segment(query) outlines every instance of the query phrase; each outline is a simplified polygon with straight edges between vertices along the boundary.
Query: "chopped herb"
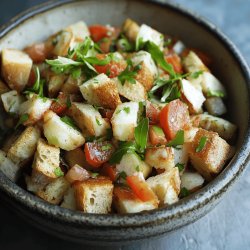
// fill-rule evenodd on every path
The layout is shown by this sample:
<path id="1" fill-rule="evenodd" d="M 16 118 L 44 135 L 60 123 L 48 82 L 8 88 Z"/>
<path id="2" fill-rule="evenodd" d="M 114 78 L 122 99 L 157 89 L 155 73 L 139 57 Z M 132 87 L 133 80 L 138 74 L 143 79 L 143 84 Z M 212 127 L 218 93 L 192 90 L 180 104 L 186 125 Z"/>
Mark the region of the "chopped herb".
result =
<path id="1" fill-rule="evenodd" d="M 172 39 L 168 38 L 170 39 L 168 39 L 165 41 L 164 42 L 164 47 L 168 47 L 172 42 Z"/>
<path id="2" fill-rule="evenodd" d="M 60 177 L 64 176 L 64 172 L 62 171 L 60 167 L 58 167 L 54 170 L 54 175 L 55 173 L 56 177 Z"/>
<path id="3" fill-rule="evenodd" d="M 208 139 L 206 136 L 202 136 L 200 139 L 199 143 L 195 151 L 197 152 L 201 152 L 205 146 L 207 142 L 207 138 Z"/>
<path id="4" fill-rule="evenodd" d="M 183 130 L 179 130 L 176 134 L 175 138 L 168 143 L 167 146 L 170 147 L 174 147 L 178 149 L 178 145 L 179 146 L 184 144 L 184 132 Z"/>
<path id="5" fill-rule="evenodd" d="M 137 172 L 140 172 L 140 168 L 138 164 L 135 169 L 136 169 Z"/>
<path id="6" fill-rule="evenodd" d="M 92 178 L 95 178 L 99 176 L 99 173 L 96 172 L 92 172 L 91 175 Z"/>
<path id="7" fill-rule="evenodd" d="M 16 129 L 25 122 L 29 119 L 29 115 L 28 114 L 25 114 L 21 115 L 17 124 L 15 127 L 15 129 Z"/>
<path id="8" fill-rule="evenodd" d="M 66 107 L 69 108 L 71 107 L 71 101 L 69 96 L 68 95 L 66 102 Z"/>
<path id="9" fill-rule="evenodd" d="M 148 134 L 149 126 L 149 119 L 147 118 L 145 118 L 141 120 L 138 125 L 135 129 L 135 140 L 138 152 L 141 153 L 143 153 L 146 147 L 147 143 Z"/>
<path id="10" fill-rule="evenodd" d="M 225 93 L 223 91 L 219 90 L 208 90 L 207 95 L 207 97 L 219 97 L 224 98 L 225 97 Z"/>
<path id="11" fill-rule="evenodd" d="M 130 111 L 130 107 L 124 107 L 123 109 L 128 115 Z"/>
<path id="12" fill-rule="evenodd" d="M 67 116 L 64 116 L 60 118 L 60 120 L 69 126 L 76 130 L 80 131 L 78 127 L 77 127 L 75 123 L 71 118 Z"/>
<path id="13" fill-rule="evenodd" d="M 120 109 L 121 110 L 117 110 L 115 114 L 117 114 L 121 113 L 122 110 Z"/>
<path id="14" fill-rule="evenodd" d="M 180 163 L 178 163 L 174 166 L 178 168 L 179 172 L 183 171 L 184 169 L 184 164 Z"/>
<path id="15" fill-rule="evenodd" d="M 105 144 L 107 145 L 103 145 L 101 148 L 102 151 L 107 151 L 111 149 L 112 147 L 112 145 L 110 144 Z"/>
<path id="16" fill-rule="evenodd" d="M 160 136 L 165 136 L 165 135 L 161 127 L 154 125 L 153 124 L 152 128 L 155 133 Z"/>
<path id="17" fill-rule="evenodd" d="M 76 68 L 72 70 L 71 75 L 73 78 L 74 79 L 76 79 L 80 77 L 82 73 L 82 72 L 81 68 Z"/>
<path id="18" fill-rule="evenodd" d="M 203 73 L 202 69 L 201 71 L 199 71 L 191 73 L 190 77 L 191 75 L 191 78 L 196 79 L 202 74 L 203 74 Z"/>
<path id="19" fill-rule="evenodd" d="M 126 180 L 127 175 L 126 172 L 123 171 L 119 173 L 119 178 L 121 178 L 125 180 Z"/>
<path id="20" fill-rule="evenodd" d="M 122 37 L 122 38 L 118 40 L 118 42 L 117 43 L 119 48 L 124 52 L 132 52 L 134 49 L 134 45 L 130 42 L 129 41 L 123 34 Z"/>
<path id="21" fill-rule="evenodd" d="M 184 187 L 182 188 L 181 188 L 179 196 L 181 198 L 188 197 L 186 196 L 190 195 L 190 193 L 188 189 Z"/>
<path id="22" fill-rule="evenodd" d="M 101 126 L 103 124 L 98 120 L 100 119 L 96 118 L 96 122 L 98 126 Z"/>

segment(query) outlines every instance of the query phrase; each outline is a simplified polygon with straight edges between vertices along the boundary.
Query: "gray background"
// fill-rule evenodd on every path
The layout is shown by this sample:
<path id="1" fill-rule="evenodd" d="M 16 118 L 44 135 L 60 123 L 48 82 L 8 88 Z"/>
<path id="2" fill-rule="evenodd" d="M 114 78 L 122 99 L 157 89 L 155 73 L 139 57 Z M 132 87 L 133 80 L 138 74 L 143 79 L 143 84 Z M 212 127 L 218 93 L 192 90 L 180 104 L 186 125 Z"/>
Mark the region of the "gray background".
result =
<path id="1" fill-rule="evenodd" d="M 248 168 L 241 179 L 223 201 L 210 213 L 195 223 L 172 233 L 165 237 L 159 240 L 153 240 L 146 242 L 125 247 L 117 247 L 116 249 L 130 250 L 151 250 L 155 249 L 159 250 L 172 249 L 213 250 L 219 249 L 236 250 L 241 250 L 250 249 L 250 201 L 249 197 L 250 191 L 250 169 Z M 250 64 L 250 0 L 177 0 L 172 1 L 196 12 L 210 20 L 220 28 L 223 32 L 227 34 L 238 47 L 246 59 Z M 112 248 L 101 247 L 101 248 L 79 245 L 54 238 L 31 227 L 25 222 L 9 211 L 4 206 L 0 200 L 0 249 L 7 250 L 23 249 L 30 250 L 39 250 L 44 249 L 49 250 L 54 249 L 58 249 L 62 250 L 69 249 L 73 250 L 78 249 L 100 249 L 104 250 Z M 21 11 L 26 9 L 31 6 L 45 1 L 39 0 L 0 0 L 0 25 L 6 22 L 12 17 Z"/>

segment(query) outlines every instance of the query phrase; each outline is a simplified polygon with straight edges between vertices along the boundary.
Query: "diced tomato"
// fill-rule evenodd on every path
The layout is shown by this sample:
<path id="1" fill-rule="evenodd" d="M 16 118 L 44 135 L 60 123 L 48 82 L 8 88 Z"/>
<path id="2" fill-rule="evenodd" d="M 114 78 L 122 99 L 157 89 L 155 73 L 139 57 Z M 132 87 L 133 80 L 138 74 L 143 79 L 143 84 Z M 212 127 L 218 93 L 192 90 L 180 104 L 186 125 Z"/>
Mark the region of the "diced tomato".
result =
<path id="1" fill-rule="evenodd" d="M 116 181 L 118 175 L 118 171 L 117 173 L 115 166 L 111 165 L 107 163 L 104 163 L 104 165 L 101 172 L 103 173 L 103 175 L 107 176 L 111 179 L 110 180 L 114 182 L 115 181 Z"/>
<path id="2" fill-rule="evenodd" d="M 53 101 L 51 106 L 50 109 L 51 110 L 57 114 L 60 114 L 64 112 L 68 107 L 67 108 L 68 104 L 67 104 L 69 101 L 69 97 L 63 93 L 61 92 L 60 92 L 58 97 L 57 100 L 55 100 Z"/>
<path id="3" fill-rule="evenodd" d="M 167 141 L 164 133 L 162 129 L 159 127 L 155 125 L 149 127 L 149 139 L 151 144 L 156 146 L 157 145 L 163 145 L 167 143 Z"/>
<path id="4" fill-rule="evenodd" d="M 90 176 L 89 172 L 80 166 L 78 165 L 73 166 L 70 170 L 69 168 L 69 170 L 65 176 L 66 180 L 70 183 L 72 184 L 73 183 L 76 181 L 83 181 L 89 178 L 90 178 Z"/>
<path id="5" fill-rule="evenodd" d="M 85 153 L 86 161 L 93 167 L 97 168 L 101 166 L 101 165 L 109 160 L 114 151 L 114 147 L 110 142 L 106 141 L 104 142 L 89 142 L 85 143 L 84 151 Z"/>
<path id="6" fill-rule="evenodd" d="M 183 70 L 180 57 L 175 53 L 171 53 L 169 54 L 165 57 L 165 59 L 166 61 L 173 66 L 173 68 L 176 73 L 181 73 L 179 74 L 183 73 Z"/>
<path id="7" fill-rule="evenodd" d="M 89 26 L 89 30 L 92 38 L 94 42 L 97 42 L 106 37 L 110 37 L 112 35 L 112 31 L 113 31 L 112 27 L 111 27 L 100 25 L 96 24 L 98 25 L 95 25 Z"/>
<path id="8" fill-rule="evenodd" d="M 157 201 L 158 199 L 157 197 L 148 185 L 146 181 L 142 180 L 137 176 L 133 176 L 127 176 L 126 179 L 127 183 L 132 190 L 139 199 L 145 202 L 150 201 Z"/>
<path id="9" fill-rule="evenodd" d="M 100 48 L 103 53 L 109 53 L 110 51 L 110 47 L 112 44 L 112 39 L 110 38 L 105 38 L 103 39 L 98 42 Z"/>
<path id="10" fill-rule="evenodd" d="M 149 123 L 152 124 L 158 124 L 159 122 L 159 115 L 160 111 L 151 103 L 152 102 L 146 101 L 146 117 L 150 118 L 149 119 Z"/>
<path id="11" fill-rule="evenodd" d="M 192 51 L 197 54 L 197 55 L 206 66 L 209 67 L 211 65 L 212 61 L 211 57 L 209 57 L 209 55 L 202 51 L 198 49 L 194 48 L 188 48 L 190 49 L 186 49 L 182 52 L 182 56 L 185 57 L 187 56 L 190 51 Z"/>
<path id="12" fill-rule="evenodd" d="M 118 60 L 120 61 L 111 61 L 110 63 L 103 66 L 96 65 L 94 66 L 96 70 L 99 74 L 104 73 L 106 74 L 111 78 L 117 77 L 120 73 L 126 69 L 127 65 L 126 61 L 122 60 Z M 97 58 L 101 60 L 105 59 L 105 56 L 107 56 L 103 54 L 99 54 L 98 56 L 97 54 Z"/>
<path id="13" fill-rule="evenodd" d="M 45 43 L 37 43 L 25 48 L 24 50 L 30 57 L 32 59 L 34 63 L 40 63 L 44 62 L 47 57 L 48 59 L 49 51 Z"/>
<path id="14" fill-rule="evenodd" d="M 163 108 L 160 113 L 160 125 L 164 131 L 165 134 L 168 140 L 170 140 L 174 138 L 178 130 L 180 130 L 184 128 L 189 122 L 189 116 L 188 109 L 187 105 L 178 99 L 173 101 L 172 101 Z"/>

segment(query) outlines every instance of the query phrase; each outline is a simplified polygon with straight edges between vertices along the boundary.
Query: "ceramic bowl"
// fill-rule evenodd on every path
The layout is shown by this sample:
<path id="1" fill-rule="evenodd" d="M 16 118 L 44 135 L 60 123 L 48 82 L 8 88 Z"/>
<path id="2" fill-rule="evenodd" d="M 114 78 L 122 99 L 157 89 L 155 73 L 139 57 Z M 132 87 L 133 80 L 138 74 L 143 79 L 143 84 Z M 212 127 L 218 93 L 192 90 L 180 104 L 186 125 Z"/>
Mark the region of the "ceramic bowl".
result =
<path id="1" fill-rule="evenodd" d="M 179 37 L 189 46 L 198 48 L 208 53 L 213 59 L 213 71 L 225 85 L 228 91 L 228 97 L 227 101 L 230 119 L 239 127 L 236 145 L 236 153 L 220 175 L 199 191 L 173 205 L 163 208 L 138 214 L 121 215 L 113 214 L 105 215 L 87 214 L 67 210 L 44 202 L 7 179 L 4 175 L 0 173 L 0 187 L 1 201 L 7 205 L 16 213 L 23 217 L 25 221 L 49 233 L 62 238 L 80 242 L 96 244 L 121 244 L 163 235 L 198 219 L 214 208 L 242 173 L 247 164 L 249 156 L 249 128 L 250 74 L 245 62 L 236 48 L 214 25 L 200 17 L 187 11 L 180 7 L 158 1 L 118 1 L 114 0 L 96 1 L 68 1 L 51 2 L 34 8 L 20 15 L 0 30 L 0 50 L 6 47 L 22 48 L 31 43 L 42 40 L 64 27 L 79 20 L 83 20 L 89 24 L 98 23 L 111 24 L 119 27 L 127 16 L 141 23 L 146 23 L 164 33 Z"/>

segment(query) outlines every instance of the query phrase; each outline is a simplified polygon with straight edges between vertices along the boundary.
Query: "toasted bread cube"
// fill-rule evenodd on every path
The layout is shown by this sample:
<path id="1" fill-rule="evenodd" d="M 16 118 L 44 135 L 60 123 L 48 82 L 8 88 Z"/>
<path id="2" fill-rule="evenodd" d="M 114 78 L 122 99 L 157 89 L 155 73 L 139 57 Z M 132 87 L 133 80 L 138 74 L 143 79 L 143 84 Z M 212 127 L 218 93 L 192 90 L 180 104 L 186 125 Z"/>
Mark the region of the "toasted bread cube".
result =
<path id="1" fill-rule="evenodd" d="M 193 192 L 197 190 L 202 187 L 203 183 L 204 183 L 204 179 L 199 173 L 195 172 L 190 172 L 186 171 L 182 174 L 181 179 L 181 188 L 186 188 L 188 191 Z"/>
<path id="2" fill-rule="evenodd" d="M 19 164 L 25 163 L 25 161 L 30 159 L 34 154 L 36 150 L 38 141 L 41 135 L 41 131 L 38 127 L 34 127 L 30 126 L 24 130 L 18 138 L 12 145 L 8 151 L 8 158 L 10 158 L 14 163 Z"/>
<path id="3" fill-rule="evenodd" d="M 102 106 L 102 107 L 106 108 L 115 109 L 121 102 L 116 84 L 114 81 L 109 78 L 104 74 L 101 74 L 89 80 L 82 85 L 80 86 L 80 90 L 84 98 L 85 99 L 86 99 L 89 104 Z"/>
<path id="4" fill-rule="evenodd" d="M 141 65 L 141 69 L 138 71 L 135 79 L 143 85 L 148 92 L 152 87 L 155 79 L 158 75 L 158 71 L 156 66 L 151 56 L 148 52 L 144 51 L 140 51 L 138 52 L 132 56 L 131 60 L 133 64 L 133 66 Z"/>
<path id="5" fill-rule="evenodd" d="M 209 71 L 208 69 L 201 60 L 195 52 L 191 51 L 190 51 L 187 56 L 183 59 L 183 63 L 184 67 L 187 72 L 193 73 L 201 71 Z M 199 75 L 202 76 L 202 75 L 203 74 Z"/>
<path id="6" fill-rule="evenodd" d="M 57 178 L 58 178 L 57 171 L 60 167 L 60 149 L 56 147 L 48 145 L 43 139 L 39 139 L 37 146 L 37 150 L 34 159 L 32 167 L 32 182 L 35 184 L 41 185 L 41 188 L 45 186 Z"/>
<path id="7" fill-rule="evenodd" d="M 159 32 L 145 24 L 142 24 L 139 30 L 136 40 L 143 43 L 148 41 L 152 42 L 156 45 L 161 49 L 163 49 L 164 39 L 164 35 Z"/>
<path id="8" fill-rule="evenodd" d="M 9 113 L 13 113 L 18 114 L 19 112 L 19 108 L 20 106 L 24 101 L 25 100 L 23 96 L 19 95 L 17 91 L 16 90 L 12 90 L 12 91 L 7 92 L 1 95 L 2 102 L 4 107 L 5 111 Z"/>
<path id="9" fill-rule="evenodd" d="M 208 113 L 215 116 L 219 116 L 224 115 L 227 111 L 227 109 L 222 99 L 223 98 L 217 97 L 211 97 L 207 98 L 204 104 L 206 109 L 207 109 Z"/>
<path id="10" fill-rule="evenodd" d="M 50 76 L 47 84 L 48 86 L 48 93 L 49 97 L 56 97 L 60 91 L 64 84 L 67 79 L 67 76 L 63 74 L 57 74 L 59 75 L 54 75 Z"/>
<path id="11" fill-rule="evenodd" d="M 195 127 L 191 127 L 189 128 L 184 130 L 184 141 L 185 143 L 192 142 L 198 130 L 199 129 Z"/>
<path id="12" fill-rule="evenodd" d="M 168 204 L 169 205 L 174 203 L 178 201 L 178 197 L 180 190 L 180 179 L 179 172 L 178 168 L 172 168 L 172 169 L 156 176 L 148 178 L 146 182 L 147 182 L 150 187 L 154 192 L 157 196 L 160 201 L 160 205 Z"/>
<path id="13" fill-rule="evenodd" d="M 75 191 L 73 187 L 72 187 L 68 188 L 68 189 L 64 195 L 62 205 L 61 203 L 61 207 L 73 210 L 76 210 L 76 204 L 75 195 Z"/>
<path id="14" fill-rule="evenodd" d="M 152 167 L 157 168 L 155 169 L 160 169 L 168 171 L 172 169 L 175 165 L 174 150 L 172 147 L 159 147 L 155 148 L 150 148 L 146 149 L 145 160 L 146 163 Z"/>
<path id="15" fill-rule="evenodd" d="M 75 79 L 76 78 L 74 78 L 70 75 L 63 85 L 61 89 L 62 92 L 67 95 L 74 94 L 78 94 L 78 93 L 80 94 L 79 86 L 81 86 L 85 81 L 85 77 L 83 76 L 81 76 Z"/>
<path id="16" fill-rule="evenodd" d="M 2 64 L 1 69 L 3 78 L 10 88 L 19 92 L 21 92 L 24 88 L 28 82 L 28 81 L 32 66 L 32 61 L 30 57 L 25 53 L 21 51 L 12 49 L 3 49 L 2 52 Z"/>
<path id="17" fill-rule="evenodd" d="M 113 186 L 112 182 L 108 179 L 89 179 L 82 182 L 78 183 L 74 185 L 76 202 L 77 206 L 77 209 L 87 213 L 108 214 L 111 210 L 112 199 L 113 191 Z"/>
<path id="18" fill-rule="evenodd" d="M 61 177 L 56 179 L 47 185 L 43 190 L 39 190 L 37 193 L 38 196 L 44 200 L 52 204 L 58 205 L 62 200 L 64 195 L 68 189 L 70 185 L 68 181 L 63 177 Z"/>
<path id="19" fill-rule="evenodd" d="M 211 180 L 213 176 L 219 173 L 222 169 L 226 161 L 229 157 L 230 153 L 230 145 L 223 139 L 219 137 L 217 133 L 209 131 L 203 129 L 199 129 L 196 134 L 193 140 L 190 144 L 188 148 L 189 155 L 191 162 L 192 166 L 207 180 Z M 196 152 L 202 137 L 206 137 L 207 140 L 204 146 L 200 152 Z"/>
<path id="20" fill-rule="evenodd" d="M 128 103 L 123 103 L 117 106 L 117 107 L 112 117 L 111 121 L 113 132 L 115 139 L 122 141 L 130 141 L 134 139 L 134 132 L 135 128 L 137 125 L 138 114 L 139 108 L 139 104 L 135 102 L 126 102 Z"/>
<path id="21" fill-rule="evenodd" d="M 77 130 L 64 122 L 61 119 L 57 114 L 51 111 L 47 111 L 44 116 L 44 122 L 43 127 L 44 131 L 44 135 L 50 144 L 65 150 L 68 151 L 73 150 L 81 146 L 85 143 L 85 139 L 82 134 L 82 133 Z"/>
<path id="22" fill-rule="evenodd" d="M 184 100 L 188 105 L 190 113 L 198 113 L 202 112 L 202 106 L 205 100 L 206 100 L 201 90 L 197 89 L 187 80 L 183 79 L 182 82 L 182 92 Z"/>
<path id="23" fill-rule="evenodd" d="M 137 102 L 144 101 L 147 99 L 147 93 L 144 87 L 140 82 L 136 81 L 135 84 L 131 84 L 130 82 L 126 81 L 125 80 L 124 84 L 121 83 L 117 77 L 115 80 L 118 90 L 119 94 L 127 99 L 131 101 Z"/>
<path id="24" fill-rule="evenodd" d="M 141 158 L 135 153 L 126 153 L 128 154 L 124 154 L 119 164 L 116 165 L 116 169 L 118 173 L 124 172 L 129 176 L 133 175 L 137 173 L 142 173 L 145 179 L 146 178 L 147 178 L 151 172 L 152 170 L 152 166 L 151 168 L 148 164 L 141 160 Z"/>
<path id="25" fill-rule="evenodd" d="M 198 126 L 206 130 L 216 132 L 220 135 L 219 136 L 226 140 L 232 139 L 235 134 L 237 128 L 236 125 L 235 125 L 228 121 L 224 119 L 210 115 L 206 114 L 199 114 L 201 115 L 196 115 L 191 118 L 192 121 L 198 121 Z"/>
<path id="26" fill-rule="evenodd" d="M 85 167 L 86 165 L 85 155 L 84 150 L 80 148 L 77 148 L 71 151 L 66 151 L 64 155 L 64 158 L 69 166 L 70 166 L 70 168 L 76 165 L 78 165 L 82 167 Z"/>
<path id="27" fill-rule="evenodd" d="M 124 23 L 123 22 L 122 30 L 126 36 L 129 40 L 135 42 L 140 28 L 138 24 L 134 21 L 130 19 L 126 19 Z"/>
<path id="28" fill-rule="evenodd" d="M 53 39 L 53 41 L 56 41 L 56 44 L 53 50 L 53 54 L 57 55 L 58 56 L 63 56 L 67 55 L 69 49 L 73 49 L 77 44 L 83 41 L 86 37 L 90 35 L 87 27 L 85 23 L 81 21 L 72 25 L 71 25 L 52 37 L 53 38 L 49 38 L 50 40 Z"/>
<path id="29" fill-rule="evenodd" d="M 18 165 L 13 162 L 9 159 L 4 151 L 0 150 L 0 171 L 2 171 L 11 181 L 16 182 L 20 174 L 20 169 Z"/>
<path id="30" fill-rule="evenodd" d="M 87 133 L 91 136 L 102 136 L 106 135 L 107 131 L 110 127 L 110 124 L 103 118 L 102 117 L 98 110 L 95 109 L 92 105 L 74 102 L 73 102 L 69 110 L 68 114 L 73 118 L 77 125 L 82 131 L 83 133 Z"/>
<path id="31" fill-rule="evenodd" d="M 5 93 L 10 91 L 10 90 L 6 84 L 2 81 L 0 79 L 0 95 L 1 95 Z"/>
<path id="32" fill-rule="evenodd" d="M 32 177 L 27 175 L 28 176 L 25 176 L 26 187 L 28 191 L 29 191 L 36 194 L 38 192 L 44 188 L 46 184 L 45 184 L 41 182 L 35 182 L 36 180 L 33 181 Z"/>
<path id="33" fill-rule="evenodd" d="M 143 211 L 152 210 L 157 208 L 157 204 L 156 203 L 151 201 L 145 202 L 141 201 L 130 189 L 121 187 L 115 187 L 114 190 L 114 205 L 118 213 L 124 214 L 127 213 L 138 213 Z"/>
<path id="34" fill-rule="evenodd" d="M 42 118 L 44 114 L 50 107 L 52 103 L 52 100 L 45 98 L 46 99 L 39 97 L 39 96 L 34 94 L 30 99 L 21 104 L 19 111 L 19 115 L 28 114 L 29 116 L 28 120 L 24 122 L 24 125 L 32 125 L 34 124 Z"/>
<path id="35" fill-rule="evenodd" d="M 202 80 L 202 82 L 201 83 L 203 92 L 208 96 L 210 96 L 216 94 L 222 95 L 223 97 L 226 96 L 226 90 L 220 81 L 213 75 L 209 72 L 203 72 L 202 76 L 201 74 Z"/>

